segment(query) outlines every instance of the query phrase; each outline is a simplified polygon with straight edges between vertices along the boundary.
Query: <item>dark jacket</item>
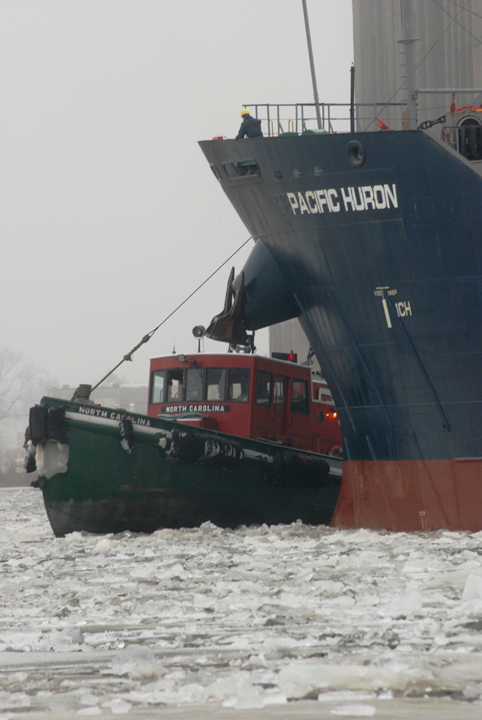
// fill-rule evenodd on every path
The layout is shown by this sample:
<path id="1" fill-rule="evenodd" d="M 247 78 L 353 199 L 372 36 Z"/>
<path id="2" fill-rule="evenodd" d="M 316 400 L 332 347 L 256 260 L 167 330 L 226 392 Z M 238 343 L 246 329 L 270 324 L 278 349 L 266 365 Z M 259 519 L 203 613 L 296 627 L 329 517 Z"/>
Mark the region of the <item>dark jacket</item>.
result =
<path id="1" fill-rule="evenodd" d="M 244 116 L 243 121 L 240 127 L 238 134 L 235 139 L 237 140 L 246 137 L 250 138 L 257 137 L 262 137 L 263 135 L 261 128 L 261 120 L 251 117 L 249 114 Z"/>

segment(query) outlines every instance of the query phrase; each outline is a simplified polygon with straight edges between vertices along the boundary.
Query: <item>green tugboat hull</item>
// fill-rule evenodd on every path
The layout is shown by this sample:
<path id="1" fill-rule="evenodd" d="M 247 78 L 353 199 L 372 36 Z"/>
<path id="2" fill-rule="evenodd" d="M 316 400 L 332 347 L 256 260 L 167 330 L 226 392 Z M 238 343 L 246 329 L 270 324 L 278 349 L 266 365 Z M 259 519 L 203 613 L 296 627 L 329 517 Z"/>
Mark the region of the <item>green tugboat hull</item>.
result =
<path id="1" fill-rule="evenodd" d="M 44 397 L 39 405 L 32 409 L 30 424 L 30 452 L 35 455 L 47 514 L 55 535 L 59 537 L 75 531 L 103 534 L 127 531 L 149 533 L 161 528 L 194 527 L 209 521 L 221 527 L 235 528 L 241 525 L 290 523 L 300 519 L 307 524 L 327 524 L 331 519 L 339 493 L 342 463 L 339 459 L 292 449 L 273 443 L 238 437 L 213 431 L 203 431 L 171 418 L 154 418 L 103 407 L 79 404 Z M 122 435 L 120 426 L 125 420 L 131 429 L 130 444 Z M 62 419 L 62 428 L 52 427 L 53 415 Z"/>

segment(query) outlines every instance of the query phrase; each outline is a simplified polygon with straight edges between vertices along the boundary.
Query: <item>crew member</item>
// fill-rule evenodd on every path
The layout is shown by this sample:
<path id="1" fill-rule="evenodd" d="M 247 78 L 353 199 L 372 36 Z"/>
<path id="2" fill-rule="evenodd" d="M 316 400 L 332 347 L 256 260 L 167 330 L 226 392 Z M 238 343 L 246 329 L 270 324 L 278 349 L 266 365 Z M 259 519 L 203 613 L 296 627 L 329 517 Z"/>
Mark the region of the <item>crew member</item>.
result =
<path id="1" fill-rule="evenodd" d="M 236 140 L 246 137 L 250 138 L 257 137 L 262 137 L 263 135 L 261 128 L 261 120 L 251 117 L 249 112 L 245 107 L 241 112 L 241 116 L 243 120 L 239 130 L 238 134 L 235 139 Z"/>

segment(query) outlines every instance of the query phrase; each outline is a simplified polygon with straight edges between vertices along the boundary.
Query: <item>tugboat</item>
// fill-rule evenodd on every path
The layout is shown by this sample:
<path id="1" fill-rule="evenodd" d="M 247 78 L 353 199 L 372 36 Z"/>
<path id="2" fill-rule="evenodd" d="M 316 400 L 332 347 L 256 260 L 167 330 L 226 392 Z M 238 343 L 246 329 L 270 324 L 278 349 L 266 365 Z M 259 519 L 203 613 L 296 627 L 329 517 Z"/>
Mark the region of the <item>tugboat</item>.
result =
<path id="1" fill-rule="evenodd" d="M 334 403 L 325 381 L 305 365 L 251 354 L 230 353 L 222 355 L 180 355 L 151 359 L 147 415 L 132 414 L 124 410 L 96 405 L 89 398 L 90 386 L 80 386 L 71 401 L 45 397 L 31 411 L 26 445 L 30 471 L 36 467 L 49 521 L 57 537 L 77 530 L 101 534 L 127 531 L 149 533 L 161 528 L 195 527 L 208 520 L 221 527 L 235 528 L 240 525 L 290 523 L 299 519 L 308 524 L 328 524 L 338 499 L 342 472 L 342 436 Z"/>

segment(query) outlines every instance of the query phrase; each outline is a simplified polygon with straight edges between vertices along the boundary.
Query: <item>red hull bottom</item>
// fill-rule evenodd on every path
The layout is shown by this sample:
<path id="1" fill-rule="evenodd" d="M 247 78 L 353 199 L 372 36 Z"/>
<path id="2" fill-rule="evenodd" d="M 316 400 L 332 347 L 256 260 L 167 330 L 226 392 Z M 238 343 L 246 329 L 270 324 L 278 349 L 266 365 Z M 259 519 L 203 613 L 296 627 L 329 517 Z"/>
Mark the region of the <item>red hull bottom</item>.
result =
<path id="1" fill-rule="evenodd" d="M 470 459 L 418 461 L 413 460 L 395 461 L 344 461 L 343 466 L 343 475 L 339 498 L 331 523 L 331 527 L 382 529 L 393 531 L 431 531 L 439 529 L 478 531 L 482 529 L 482 458 Z"/>

